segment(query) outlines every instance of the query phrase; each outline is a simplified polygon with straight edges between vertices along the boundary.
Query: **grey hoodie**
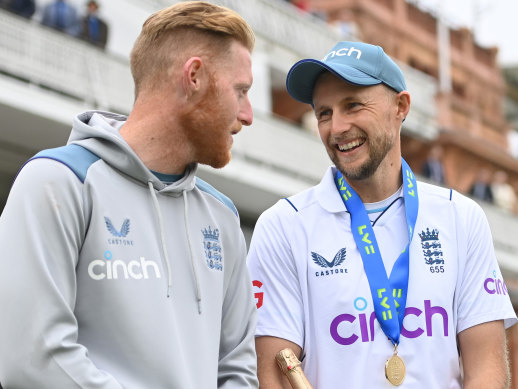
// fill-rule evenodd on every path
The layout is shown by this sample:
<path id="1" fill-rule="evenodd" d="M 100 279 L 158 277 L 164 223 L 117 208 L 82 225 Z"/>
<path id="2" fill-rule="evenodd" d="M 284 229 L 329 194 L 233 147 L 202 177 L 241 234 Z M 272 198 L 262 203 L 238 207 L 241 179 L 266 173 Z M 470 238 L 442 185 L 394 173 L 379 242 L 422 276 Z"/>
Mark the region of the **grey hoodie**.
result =
<path id="1" fill-rule="evenodd" d="M 189 166 L 183 178 L 166 186 L 147 169 L 117 131 L 127 118 L 110 113 L 86 112 L 77 117 L 67 146 L 41 152 L 25 164 L 15 181 L 0 221 L 0 367 L 0 381 L 5 388 L 154 388 L 204 389 L 217 388 L 257 388 L 254 336 L 256 310 L 245 262 L 246 246 L 240 227 L 236 209 L 229 199 L 195 176 L 196 165 Z"/>

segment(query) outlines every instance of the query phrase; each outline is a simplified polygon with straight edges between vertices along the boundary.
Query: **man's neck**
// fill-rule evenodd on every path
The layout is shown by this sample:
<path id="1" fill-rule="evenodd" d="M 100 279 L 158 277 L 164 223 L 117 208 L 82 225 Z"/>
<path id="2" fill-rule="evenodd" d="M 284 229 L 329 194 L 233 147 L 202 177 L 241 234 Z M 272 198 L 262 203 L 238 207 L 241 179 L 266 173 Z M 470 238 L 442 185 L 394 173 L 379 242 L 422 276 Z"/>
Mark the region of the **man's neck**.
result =
<path id="1" fill-rule="evenodd" d="M 134 110 L 120 131 L 121 136 L 122 136 L 148 169 L 166 174 L 182 174 L 185 170 L 190 161 L 189 156 L 189 149 L 181 131 L 177 131 L 178 127 L 174 126 L 172 123 L 164 124 L 164 121 L 155 119 L 152 115 L 139 115 Z"/>
<path id="2" fill-rule="evenodd" d="M 384 200 L 394 194 L 402 185 L 401 162 L 385 167 L 381 165 L 380 166 L 373 175 L 365 179 L 359 180 L 353 180 L 346 178 L 348 183 L 349 183 L 360 197 L 363 203 L 372 203 Z"/>

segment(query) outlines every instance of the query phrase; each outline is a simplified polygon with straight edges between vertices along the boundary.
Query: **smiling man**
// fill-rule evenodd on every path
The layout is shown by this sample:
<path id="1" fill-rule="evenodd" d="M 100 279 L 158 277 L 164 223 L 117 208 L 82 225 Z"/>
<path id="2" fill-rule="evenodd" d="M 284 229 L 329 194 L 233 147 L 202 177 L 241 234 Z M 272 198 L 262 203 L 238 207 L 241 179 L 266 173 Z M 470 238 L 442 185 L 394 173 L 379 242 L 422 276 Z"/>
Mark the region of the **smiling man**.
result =
<path id="1" fill-rule="evenodd" d="M 185 389 L 258 388 L 254 336 L 256 313 L 251 284 L 246 267 L 246 246 L 236 209 L 229 199 L 195 176 L 198 164 L 221 168 L 230 161 L 233 136 L 253 122 L 252 108 L 247 94 L 252 84 L 251 55 L 255 37 L 250 27 L 236 12 L 202 1 L 177 3 L 148 17 L 131 53 L 131 68 L 135 85 L 135 104 L 128 117 L 108 112 L 85 112 L 75 118 L 68 146 L 42 151 L 24 165 L 15 182 L 0 221 L 0 310 L 3 316 L 0 327 L 0 381 L 5 389 L 14 388 L 180 388 Z"/>
<path id="2" fill-rule="evenodd" d="M 306 59 L 294 64 L 287 77 L 287 89 L 294 99 L 313 105 L 321 139 L 333 163 L 319 185 L 280 201 L 261 216 L 255 227 L 248 258 L 253 284 L 261 298 L 256 336 L 260 386 L 270 389 L 291 388 L 275 363 L 276 352 L 290 347 L 299 359 L 311 384 L 318 389 L 349 388 L 353 389 L 402 387 L 410 389 L 479 388 L 506 388 L 509 380 L 504 329 L 515 323 L 516 318 L 495 257 L 489 226 L 481 208 L 473 201 L 454 191 L 416 181 L 413 173 L 401 156 L 400 134 L 402 123 L 409 112 L 411 100 L 402 71 L 381 47 L 359 42 L 339 42 L 322 60 Z"/>

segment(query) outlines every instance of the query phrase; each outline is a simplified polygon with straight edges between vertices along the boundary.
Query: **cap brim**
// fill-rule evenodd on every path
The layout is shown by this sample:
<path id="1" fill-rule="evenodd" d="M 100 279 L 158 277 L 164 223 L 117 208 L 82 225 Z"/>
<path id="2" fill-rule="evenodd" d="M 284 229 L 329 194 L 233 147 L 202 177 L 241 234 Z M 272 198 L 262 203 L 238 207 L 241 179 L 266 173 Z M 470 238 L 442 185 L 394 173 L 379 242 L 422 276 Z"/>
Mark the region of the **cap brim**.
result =
<path id="1" fill-rule="evenodd" d="M 345 81 L 354 85 L 367 86 L 377 85 L 383 82 L 361 71 L 346 65 L 335 63 L 327 64 L 314 59 L 305 59 L 296 63 L 289 71 L 286 82 L 286 86 L 289 94 L 295 99 L 304 103 L 313 104 L 313 90 L 317 79 L 323 72 L 328 71 L 343 79 Z"/>

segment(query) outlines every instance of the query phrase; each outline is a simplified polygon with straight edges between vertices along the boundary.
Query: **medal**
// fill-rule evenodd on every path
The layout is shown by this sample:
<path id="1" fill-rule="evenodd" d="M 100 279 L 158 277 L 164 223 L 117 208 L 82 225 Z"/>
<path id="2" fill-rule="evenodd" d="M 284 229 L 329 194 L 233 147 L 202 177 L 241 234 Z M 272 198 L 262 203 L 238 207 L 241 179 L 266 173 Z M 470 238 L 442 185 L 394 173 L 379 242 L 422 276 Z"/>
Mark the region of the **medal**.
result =
<path id="1" fill-rule="evenodd" d="M 401 385 L 403 382 L 405 377 L 406 371 L 405 365 L 403 361 L 397 354 L 397 345 L 396 343 L 394 354 L 387 361 L 385 365 L 385 374 L 387 379 L 392 385 L 397 386 Z"/>
<path id="2" fill-rule="evenodd" d="M 408 243 L 395 262 L 391 271 L 390 275 L 387 274 L 373 228 L 362 200 L 338 170 L 335 174 L 335 183 L 341 198 L 351 218 L 351 231 L 362 260 L 372 296 L 376 318 L 384 333 L 395 346 L 394 354 L 385 363 L 385 374 L 387 379 L 392 385 L 399 386 L 404 381 L 406 370 L 404 362 L 397 354 L 397 347 L 402 329 L 408 290 L 409 268 L 409 253 L 418 214 L 419 204 L 416 179 L 407 163 L 401 158 L 402 168 L 403 194 L 408 235 Z"/>

